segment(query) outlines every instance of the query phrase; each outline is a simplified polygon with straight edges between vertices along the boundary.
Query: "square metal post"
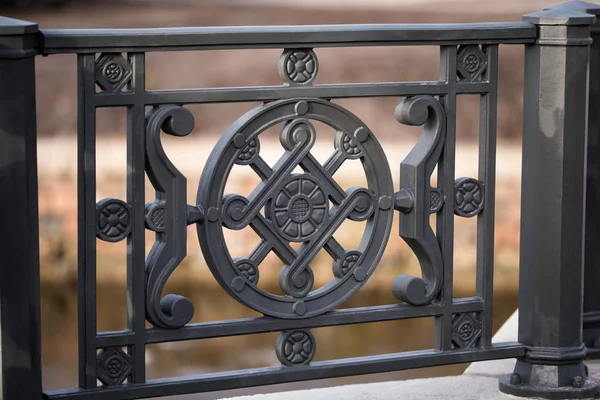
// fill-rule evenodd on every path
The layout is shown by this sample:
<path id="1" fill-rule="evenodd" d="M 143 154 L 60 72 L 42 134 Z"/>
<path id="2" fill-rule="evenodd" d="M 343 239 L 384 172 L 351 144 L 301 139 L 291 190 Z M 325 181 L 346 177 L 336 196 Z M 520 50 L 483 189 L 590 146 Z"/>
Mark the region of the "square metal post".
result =
<path id="1" fill-rule="evenodd" d="M 519 342 L 526 346 L 526 355 L 518 360 L 513 374 L 500 378 L 500 391 L 518 396 L 557 399 L 594 397 L 598 391 L 598 382 L 587 378 L 583 361 L 587 351 L 582 341 L 584 236 L 586 172 L 586 147 L 588 104 L 588 75 L 590 44 L 590 26 L 596 21 L 593 15 L 562 9 L 552 9 L 524 16 L 524 21 L 536 24 L 538 28 L 538 38 L 535 44 L 527 45 L 525 51 L 525 73 L 520 268 L 519 303 Z"/>
<path id="2" fill-rule="evenodd" d="M 3 227 L 0 232 L 0 398 L 4 400 L 40 400 L 42 396 L 41 377 L 40 299 L 37 174 L 36 149 L 36 122 L 34 57 L 38 53 L 39 33 L 37 24 L 0 17 L 0 205 Z"/>
<path id="3" fill-rule="evenodd" d="M 600 22 L 598 18 L 591 28 L 591 36 L 593 40 L 590 53 L 589 102 L 587 160 L 586 212 L 585 219 L 585 238 L 583 328 L 583 341 L 588 349 L 587 359 L 600 359 L 600 291 L 597 287 L 600 283 L 600 252 L 597 247 L 600 242 L 600 112 L 600 60 Z M 556 10 L 568 10 L 582 12 L 600 16 L 600 5 L 581 1 L 574 1 L 551 7 Z"/>

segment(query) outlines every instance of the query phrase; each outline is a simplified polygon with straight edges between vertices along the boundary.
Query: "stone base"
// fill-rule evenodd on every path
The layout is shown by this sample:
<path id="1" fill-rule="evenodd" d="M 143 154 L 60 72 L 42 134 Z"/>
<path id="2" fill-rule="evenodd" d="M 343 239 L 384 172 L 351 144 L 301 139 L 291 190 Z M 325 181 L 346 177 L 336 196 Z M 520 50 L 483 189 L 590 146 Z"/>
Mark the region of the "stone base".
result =
<path id="1" fill-rule="evenodd" d="M 502 392 L 516 396 L 523 397 L 534 397 L 548 399 L 583 399 L 594 398 L 599 394 L 600 382 L 593 379 L 588 378 L 582 388 L 568 387 L 560 387 L 552 388 L 536 386 L 532 386 L 525 384 L 510 384 L 512 374 L 508 374 L 500 377 L 499 388 Z"/>

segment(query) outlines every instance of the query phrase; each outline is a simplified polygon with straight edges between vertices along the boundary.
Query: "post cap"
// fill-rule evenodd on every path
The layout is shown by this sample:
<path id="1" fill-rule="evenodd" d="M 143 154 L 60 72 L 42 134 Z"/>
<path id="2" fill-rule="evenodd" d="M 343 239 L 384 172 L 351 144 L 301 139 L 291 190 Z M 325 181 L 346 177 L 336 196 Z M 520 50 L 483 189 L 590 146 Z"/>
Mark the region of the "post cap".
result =
<path id="1" fill-rule="evenodd" d="M 13 36 L 38 33 L 39 29 L 36 23 L 5 17 L 0 16 L 0 36 Z"/>
<path id="2" fill-rule="evenodd" d="M 582 1 L 573 1 L 552 6 L 546 8 L 543 10 L 550 10 L 554 9 L 557 10 L 569 10 L 574 11 L 591 14 L 598 16 L 600 15 L 600 4 Z"/>
<path id="3" fill-rule="evenodd" d="M 590 25 L 594 23 L 596 18 L 595 15 L 574 11 L 567 8 L 552 8 L 547 10 L 526 15 L 521 19 L 525 22 L 530 22 L 539 25 L 563 25 L 567 26 Z"/>

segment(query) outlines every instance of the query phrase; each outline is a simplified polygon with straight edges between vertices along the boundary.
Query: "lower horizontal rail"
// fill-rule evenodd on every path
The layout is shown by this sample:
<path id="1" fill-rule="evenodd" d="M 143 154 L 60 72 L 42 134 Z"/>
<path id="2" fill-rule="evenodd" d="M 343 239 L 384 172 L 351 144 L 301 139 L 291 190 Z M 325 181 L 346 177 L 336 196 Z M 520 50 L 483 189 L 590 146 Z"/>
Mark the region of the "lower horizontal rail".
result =
<path id="1" fill-rule="evenodd" d="M 448 307 L 453 314 L 469 312 L 478 312 L 484 310 L 484 301 L 475 297 L 455 299 L 451 305 L 447 306 L 437 304 L 415 307 L 406 304 L 386 305 L 345 309 L 333 311 L 316 317 L 304 319 L 288 320 L 265 317 L 241 319 L 190 324 L 178 329 L 169 329 L 153 328 L 146 330 L 145 335 L 147 344 L 155 343 L 215 338 L 220 337 L 263 333 L 294 329 L 312 328 L 388 321 L 424 317 L 430 317 L 443 314 Z M 96 343 L 98 347 L 115 347 L 133 345 L 134 335 L 129 331 L 117 331 L 115 332 L 103 332 L 98 335 Z"/>
<path id="2" fill-rule="evenodd" d="M 279 366 L 227 372 L 188 377 L 153 380 L 143 384 L 129 384 L 121 386 L 87 390 L 73 389 L 46 393 L 43 397 L 47 400 L 59 400 L 63 399 L 74 400 L 130 400 L 151 397 L 179 395 L 285 383 L 301 381 L 378 373 L 451 364 L 465 363 L 488 360 L 521 357 L 525 352 L 524 347 L 517 343 L 501 343 L 485 349 L 470 349 L 445 351 L 427 350 L 335 360 L 313 363 L 309 366 L 289 367 Z"/>

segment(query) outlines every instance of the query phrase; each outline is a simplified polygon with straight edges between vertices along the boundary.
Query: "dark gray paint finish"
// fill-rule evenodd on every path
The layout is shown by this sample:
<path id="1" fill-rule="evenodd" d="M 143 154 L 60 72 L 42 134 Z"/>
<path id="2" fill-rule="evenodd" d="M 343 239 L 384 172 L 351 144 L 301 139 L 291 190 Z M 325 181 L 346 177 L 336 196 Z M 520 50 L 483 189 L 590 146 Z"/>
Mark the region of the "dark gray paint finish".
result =
<path id="1" fill-rule="evenodd" d="M 396 298 L 406 303 L 417 306 L 432 302 L 438 295 L 442 286 L 443 262 L 441 250 L 429 221 L 431 210 L 431 195 L 439 196 L 439 192 L 434 192 L 430 186 L 431 176 L 439 160 L 444 144 L 446 129 L 446 115 L 439 101 L 429 96 L 419 96 L 406 99 L 400 102 L 395 109 L 396 119 L 401 123 L 409 125 L 425 125 L 417 144 L 400 164 L 400 190 L 397 195 L 402 200 L 410 198 L 410 207 L 397 207 L 403 214 L 400 224 L 400 235 L 412 249 L 419 261 L 422 271 L 422 278 L 404 274 L 397 276 L 392 285 L 392 290 Z"/>
<path id="2" fill-rule="evenodd" d="M 521 239 L 519 301 L 519 342 L 526 346 L 525 356 L 518 359 L 513 375 L 501 377 L 500 388 L 504 392 L 520 396 L 535 396 L 554 399 L 591 397 L 598 393 L 599 382 L 587 377 L 583 363 L 586 352 L 582 339 L 584 237 L 588 79 L 590 27 L 595 18 L 591 15 L 570 11 L 551 10 L 525 16 L 524 20 L 536 23 L 539 27 L 539 37 L 536 45 L 527 45 L 525 51 L 525 79 L 523 137 L 523 165 L 521 211 Z"/>
<path id="3" fill-rule="evenodd" d="M 34 57 L 36 53 L 36 41 L 29 41 L 37 33 L 37 25 L 22 21 L 0 18 L 0 107 L 0 186 L 2 190 L 0 208 L 5 211 L 3 218 L 6 228 L 0 234 L 1 243 L 0 250 L 0 307 L 0 399 L 40 400 L 41 395 L 40 277 L 39 272 L 38 195 L 37 179 Z"/>
<path id="4" fill-rule="evenodd" d="M 3 166 L 3 175 L 16 188 L 3 198 L 15 219 L 25 219 L 34 229 L 13 229 L 6 239 L 9 260 L 22 255 L 27 261 L 18 273 L 3 267 L 0 297 L 3 354 L 2 375 L 5 400 L 39 399 L 39 276 L 37 254 L 37 218 L 33 60 L 35 54 L 78 53 L 79 388 L 44 394 L 47 399 L 129 399 L 211 391 L 518 356 L 520 377 L 502 388 L 516 394 L 553 396 L 589 394 L 597 386 L 582 373 L 581 315 L 585 138 L 585 88 L 590 16 L 560 9 L 532 16 L 520 23 L 409 25 L 360 25 L 184 28 L 115 30 L 45 30 L 38 34 L 36 24 L 0 18 L 0 66 L 7 92 L 21 94 L 29 106 L 22 107 L 10 97 L 2 97 L 9 113 L 0 110 L 0 131 L 20 133 L 0 137 L 19 160 L 17 171 Z M 498 44 L 527 44 L 525 131 L 549 133 L 524 136 L 524 213 L 520 304 L 522 319 L 519 343 L 491 344 L 492 318 L 496 117 L 498 74 Z M 168 90 L 145 90 L 145 51 L 269 48 L 283 48 L 278 64 L 283 86 Z M 280 331 L 274 350 L 282 366 L 181 378 L 146 381 L 145 350 L 146 344 L 253 334 Z M 400 82 L 315 85 L 319 47 L 440 45 L 440 80 L 433 82 Z M 421 317 L 435 317 L 435 349 L 312 363 L 317 344 L 310 328 Z M 235 122 L 213 150 L 200 179 L 197 205 L 186 204 L 186 180 L 164 153 L 161 133 L 184 137 L 193 130 L 194 119 L 185 104 L 264 101 Z M 201 246 L 214 277 L 227 292 L 243 304 L 264 313 L 265 317 L 191 324 L 193 305 L 183 296 L 162 293 L 167 280 L 186 255 L 187 226 L 196 223 Z M 402 165 L 398 192 L 375 132 L 331 99 L 382 96 L 403 97 L 396 110 L 399 122 L 423 126 L 422 137 Z M 96 109 L 127 106 L 127 198 L 96 201 L 95 141 Z M 401 276 L 389 287 L 404 304 L 334 310 L 368 281 L 385 249 L 395 211 L 399 211 L 401 234 L 415 252 L 422 266 L 422 277 Z M 96 240 L 127 241 L 127 330 L 114 332 L 96 332 Z M 462 94 L 480 94 L 479 176 L 455 178 L 456 98 Z M 454 216 L 478 218 L 476 298 L 454 299 L 452 293 Z M 248 198 L 223 192 L 232 165 L 250 166 L 262 181 Z M 231 259 L 222 230 L 252 228 L 263 240 L 247 257 Z M 279 283 L 284 297 L 258 289 L 260 263 L 271 250 L 283 261 Z M 272 168 L 260 158 L 260 132 L 280 123 L 284 156 Z M 346 159 L 361 159 L 368 187 L 343 190 L 332 176 Z M 311 120 L 323 122 L 336 130 L 333 155 L 322 165 L 309 153 L 317 133 Z M 357 249 L 344 249 L 334 238 L 335 231 L 344 220 L 367 220 L 362 242 Z M 321 247 L 332 257 L 332 282 L 313 291 L 310 262 Z M 32 368 L 14 380 L 13 349 L 6 344 L 25 322 L 32 329 L 17 338 Z M 146 228 L 157 233 L 150 256 L 144 258 Z M 146 174 L 156 191 L 156 199 L 145 204 L 144 187 Z M 430 176 L 438 165 L 438 187 L 430 187 Z M 556 85 L 566 87 L 563 99 L 555 94 Z M 435 234 L 429 223 L 431 213 L 437 218 Z M 541 116 L 551 104 L 559 112 Z M 27 287 L 15 295 L 16 282 Z M 290 241 L 303 243 L 296 251 Z M 544 253 L 549 241 L 556 245 Z M 299 165 L 302 174 L 291 173 Z"/>
<path id="5" fill-rule="evenodd" d="M 585 253 L 583 341 L 588 348 L 587 358 L 600 358 L 600 291 L 597 284 L 600 280 L 600 253 L 597 247 L 600 242 L 600 115 L 596 110 L 600 110 L 600 76 L 598 72 L 600 68 L 600 21 L 596 17 L 596 22 L 592 25 L 591 36 L 593 40 L 590 53 L 590 69 L 588 127 L 586 204 Z M 600 15 L 600 5 L 578 1 L 552 7 L 556 9 L 561 9 L 565 8 L 598 16 Z"/>
<path id="6" fill-rule="evenodd" d="M 231 27 L 168 28 L 144 29 L 44 30 L 44 54 L 81 52 L 126 51 L 178 50 L 264 48 L 296 48 L 364 46 L 465 44 L 463 43 L 532 43 L 536 37 L 536 30 L 533 24 L 521 22 L 505 23 L 413 25 L 409 24 L 347 25 Z"/>
<path id="7" fill-rule="evenodd" d="M 511 343 L 498 343 L 491 347 L 482 351 L 462 350 L 455 350 L 451 352 L 442 352 L 434 350 L 426 350 L 328 361 L 316 362 L 309 366 L 287 367 L 269 367 L 194 376 L 177 379 L 159 379 L 150 381 L 145 385 L 131 385 L 84 391 L 75 389 L 54 392 L 46 395 L 51 399 L 61 399 L 124 400 L 222 390 L 291 382 L 367 374 L 458 363 L 466 363 L 487 360 L 520 357 L 525 353 L 522 345 Z"/>
<path id="8" fill-rule="evenodd" d="M 96 386 L 96 347 L 95 343 L 96 329 L 96 233 L 97 229 L 96 212 L 96 153 L 96 113 L 94 107 L 88 100 L 95 93 L 94 72 L 94 55 L 78 55 L 78 171 L 78 309 L 79 331 L 78 337 L 79 355 L 79 386 L 83 388 L 92 388 Z"/>
<path id="9" fill-rule="evenodd" d="M 127 243 L 127 290 L 130 299 L 127 303 L 127 328 L 134 336 L 134 340 L 128 344 L 128 352 L 133 358 L 133 367 L 130 382 L 142 384 L 145 380 L 145 315 L 144 311 L 145 293 L 145 231 L 144 227 L 145 215 L 145 181 L 144 176 L 146 147 L 145 134 L 145 110 L 143 105 L 137 104 L 127 109 L 127 202 L 131 205 L 133 222 L 132 230 Z M 131 53 L 129 59 L 132 69 L 131 91 L 140 95 L 145 89 L 145 55 L 141 53 Z"/>
<path id="10" fill-rule="evenodd" d="M 393 188 L 391 174 L 382 148 L 363 122 L 346 110 L 326 100 L 294 98 L 261 105 L 239 118 L 224 134 L 207 160 L 198 191 L 198 202 L 207 213 L 207 220 L 198 226 L 198 233 L 203 254 L 211 271 L 226 291 L 240 302 L 266 315 L 279 318 L 307 318 L 321 314 L 341 304 L 359 289 L 373 272 L 383 252 L 391 229 Z M 285 296 L 277 296 L 259 289 L 255 280 L 240 276 L 238 269 L 245 264 L 255 270 L 270 250 L 284 262 L 279 278 L 280 286 Z M 239 159 L 251 142 L 256 147 L 262 131 L 282 122 L 280 141 L 286 151 L 272 169 L 265 167 L 258 149 L 249 159 Z M 223 228 L 238 230 L 250 226 L 263 240 L 248 258 L 231 259 L 226 249 Z M 225 184 L 234 163 L 250 165 L 263 179 L 248 198 L 232 194 L 223 195 Z M 367 177 L 368 188 L 341 189 L 332 176 L 345 160 L 360 159 Z M 336 129 L 335 150 L 324 164 L 320 165 L 310 153 L 317 134 L 311 120 L 319 121 Z M 312 292 L 313 274 L 309 264 L 322 247 L 333 257 L 334 280 L 324 287 Z M 367 221 L 365 232 L 357 249 L 343 249 L 332 235 L 346 218 L 356 221 Z M 304 243 L 296 252 L 290 246 L 289 241 Z M 305 171 L 302 175 L 291 173 L 298 165 Z M 295 215 L 298 210 L 307 211 L 302 215 Z M 266 215 L 258 213 L 264 206 Z M 309 208 L 300 210 L 299 204 Z"/>

